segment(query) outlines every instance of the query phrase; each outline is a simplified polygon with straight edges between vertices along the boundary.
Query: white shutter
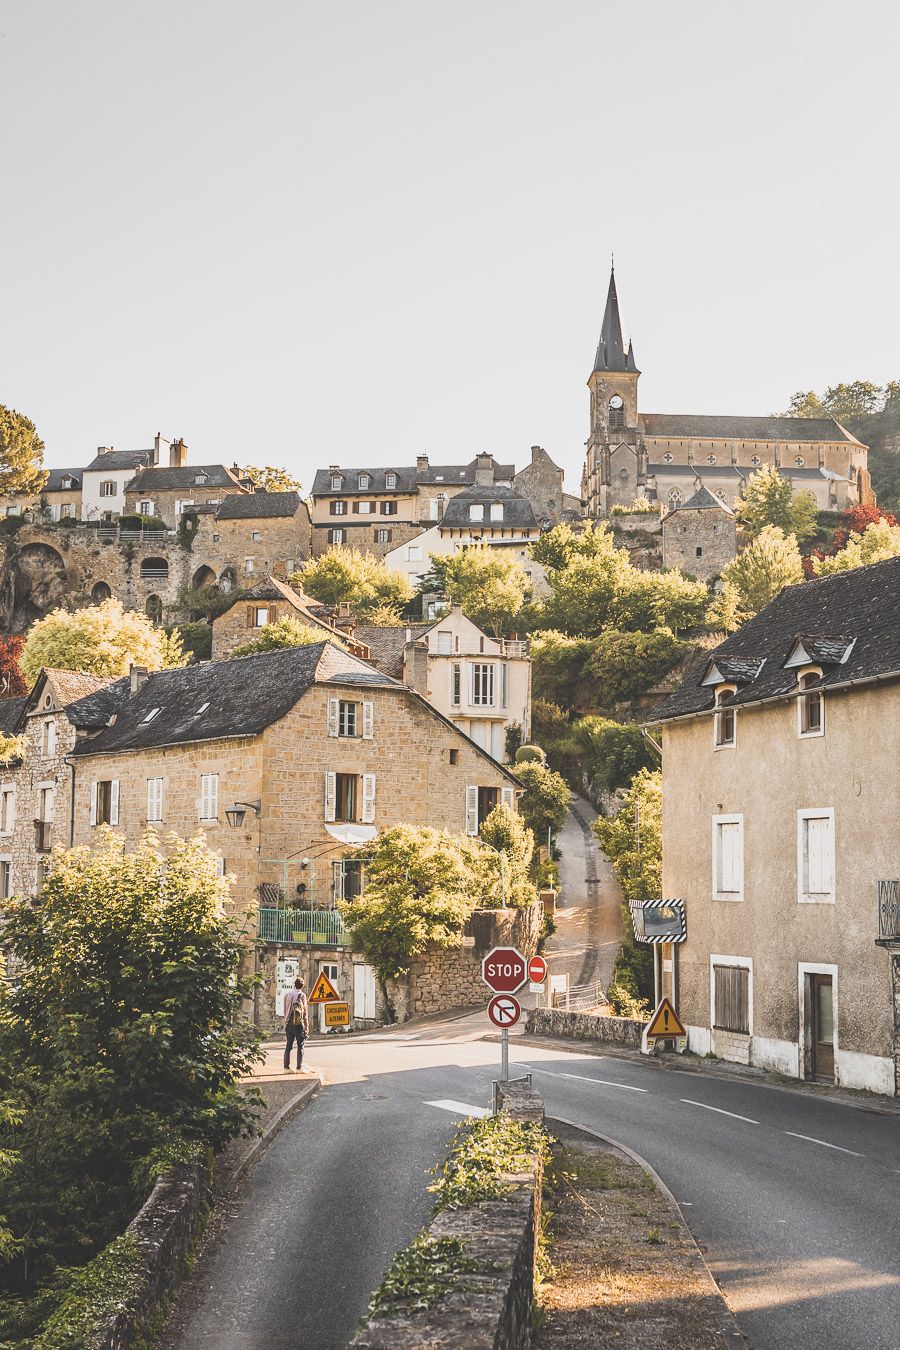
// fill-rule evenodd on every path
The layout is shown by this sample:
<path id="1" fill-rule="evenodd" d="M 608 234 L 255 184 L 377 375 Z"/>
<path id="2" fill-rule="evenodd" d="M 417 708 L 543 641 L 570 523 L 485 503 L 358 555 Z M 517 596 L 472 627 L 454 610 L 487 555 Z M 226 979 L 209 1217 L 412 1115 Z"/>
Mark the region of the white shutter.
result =
<path id="1" fill-rule="evenodd" d="M 47 729 L 47 753 L 48 757 L 53 757 L 56 752 L 56 726 L 54 721 L 49 721 Z"/>
<path id="2" fill-rule="evenodd" d="M 466 787 L 466 834 L 471 835 L 478 835 L 478 785 Z"/>
<path id="3" fill-rule="evenodd" d="M 110 826 L 116 826 L 119 822 L 119 780 L 112 780 L 110 787 Z"/>
<path id="4" fill-rule="evenodd" d="M 10 832 L 15 828 L 16 805 L 16 790 L 14 786 L 10 792 L 9 796 L 7 828 Z"/>
<path id="5" fill-rule="evenodd" d="M 339 733 L 338 728 L 338 720 L 339 700 L 336 698 L 329 698 L 327 712 L 327 733 L 329 737 L 337 737 Z"/>
<path id="6" fill-rule="evenodd" d="M 505 662 L 500 666 L 501 674 L 501 708 L 507 709 L 509 701 L 509 667 Z"/>
<path id="7" fill-rule="evenodd" d="M 160 822 L 163 818 L 163 778 L 156 777 L 147 779 L 147 822 Z"/>
<path id="8" fill-rule="evenodd" d="M 344 869 L 343 862 L 338 861 L 332 863 L 333 871 L 333 889 L 334 899 L 336 903 L 344 900 Z"/>
<path id="9" fill-rule="evenodd" d="M 470 705 L 475 705 L 475 671 L 476 667 L 474 663 L 469 663 L 468 667 L 469 677 L 469 701 Z"/>
<path id="10" fill-rule="evenodd" d="M 374 774 L 366 774 L 362 775 L 363 787 L 362 823 L 373 823 L 375 819 L 375 800 L 376 778 Z"/>
<path id="11" fill-rule="evenodd" d="M 374 704 L 370 701 L 364 701 L 362 704 L 362 735 L 363 739 L 374 739 Z"/>
<path id="12" fill-rule="evenodd" d="M 461 702 L 462 676 L 460 663 L 455 662 L 450 664 L 450 692 L 451 706 L 459 707 Z"/>
<path id="13" fill-rule="evenodd" d="M 732 893 L 739 894 L 742 890 L 743 865 L 742 846 L 742 831 L 740 822 L 721 822 L 718 826 L 719 859 L 718 864 L 718 891 L 728 894 Z"/>
<path id="14" fill-rule="evenodd" d="M 810 817 L 805 820 L 806 838 L 807 872 L 805 891 L 813 895 L 829 895 L 833 888 L 832 834 L 830 818 Z"/>
<path id="15" fill-rule="evenodd" d="M 98 785 L 96 781 L 92 781 L 91 786 L 90 817 L 90 822 L 91 826 L 96 826 L 97 822 L 98 792 Z"/>
<path id="16" fill-rule="evenodd" d="M 511 787 L 501 787 L 501 804 L 507 807 L 511 810 L 515 811 L 515 789 Z"/>
<path id="17" fill-rule="evenodd" d="M 324 817 L 326 822 L 334 822 L 336 813 L 336 774 L 333 772 L 325 772 L 325 790 Z"/>

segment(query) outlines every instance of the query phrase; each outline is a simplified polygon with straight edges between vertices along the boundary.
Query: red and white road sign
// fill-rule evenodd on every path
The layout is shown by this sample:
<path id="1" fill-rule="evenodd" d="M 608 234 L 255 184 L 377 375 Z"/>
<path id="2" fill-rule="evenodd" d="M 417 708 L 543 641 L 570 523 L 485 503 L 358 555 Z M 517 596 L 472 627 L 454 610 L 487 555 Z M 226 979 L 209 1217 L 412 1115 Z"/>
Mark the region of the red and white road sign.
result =
<path id="1" fill-rule="evenodd" d="M 498 947 L 493 949 L 484 957 L 482 965 L 482 978 L 495 994 L 511 994 L 516 992 L 525 981 L 527 971 L 526 960 L 517 949 L 510 947 Z"/>
<path id="2" fill-rule="evenodd" d="M 541 955 L 535 955 L 528 961 L 528 974 L 529 980 L 533 983 L 539 984 L 544 982 L 548 972 L 548 968 L 546 960 Z"/>
<path id="3" fill-rule="evenodd" d="M 519 1021 L 521 1013 L 521 1007 L 517 999 L 510 995 L 503 994 L 493 997 L 488 1004 L 488 1015 L 493 1024 L 499 1028 L 504 1029 L 514 1025 Z"/>

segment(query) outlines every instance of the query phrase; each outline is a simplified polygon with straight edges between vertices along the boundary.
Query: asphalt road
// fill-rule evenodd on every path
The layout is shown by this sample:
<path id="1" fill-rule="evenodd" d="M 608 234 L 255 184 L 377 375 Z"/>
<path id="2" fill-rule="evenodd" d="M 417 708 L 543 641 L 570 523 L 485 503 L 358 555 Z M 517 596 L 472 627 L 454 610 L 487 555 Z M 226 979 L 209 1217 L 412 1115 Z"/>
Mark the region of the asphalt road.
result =
<path id="1" fill-rule="evenodd" d="M 896 1219 L 900 1197 L 897 1114 L 696 1071 L 683 1072 L 612 1056 L 600 1057 L 513 1041 L 511 1058 L 532 1068 L 550 1115 L 603 1133 L 633 1148 L 650 1161 L 674 1193 L 745 1333 L 756 1350 L 895 1349 L 900 1345 L 900 1253 Z M 477 1039 L 484 1027 L 484 1018 L 442 1022 L 424 1029 L 312 1045 L 310 1057 L 329 1082 L 316 1101 L 276 1138 L 248 1181 L 244 1203 L 201 1270 L 181 1335 L 163 1343 L 179 1350 L 343 1350 L 393 1253 L 413 1236 L 427 1216 L 426 1171 L 441 1157 L 466 1107 L 486 1107 L 500 1047 Z"/>

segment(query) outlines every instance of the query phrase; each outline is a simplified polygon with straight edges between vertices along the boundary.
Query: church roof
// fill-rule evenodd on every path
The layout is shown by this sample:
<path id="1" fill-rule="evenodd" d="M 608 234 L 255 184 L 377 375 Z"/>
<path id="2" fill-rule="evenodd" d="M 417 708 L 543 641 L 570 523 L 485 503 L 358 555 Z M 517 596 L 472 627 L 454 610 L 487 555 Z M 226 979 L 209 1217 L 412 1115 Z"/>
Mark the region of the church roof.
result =
<path id="1" fill-rule="evenodd" d="M 638 374 L 630 340 L 626 351 L 623 341 L 614 269 L 611 272 L 601 334 L 594 361 L 594 371 L 624 372 L 629 370 Z"/>
<path id="2" fill-rule="evenodd" d="M 681 438 L 726 440 L 830 443 L 845 442 L 860 444 L 855 437 L 833 418 L 770 417 L 717 415 L 665 414 L 641 413 L 639 419 L 644 435 L 651 438 Z"/>
<path id="3" fill-rule="evenodd" d="M 685 502 L 674 509 L 679 511 L 705 509 L 715 509 L 733 515 L 732 510 L 702 484 L 697 491 Z"/>

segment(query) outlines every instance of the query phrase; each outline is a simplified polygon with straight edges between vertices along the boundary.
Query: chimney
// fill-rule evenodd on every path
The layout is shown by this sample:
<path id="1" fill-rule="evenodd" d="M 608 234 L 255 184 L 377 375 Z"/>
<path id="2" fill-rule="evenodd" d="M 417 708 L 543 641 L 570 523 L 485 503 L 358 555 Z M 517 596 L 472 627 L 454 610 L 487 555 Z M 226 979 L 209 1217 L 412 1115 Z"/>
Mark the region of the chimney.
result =
<path id="1" fill-rule="evenodd" d="M 170 467 L 175 468 L 184 467 L 187 462 L 187 447 L 182 438 L 178 438 L 170 445 Z"/>
<path id="2" fill-rule="evenodd" d="M 138 694 L 149 678 L 149 672 L 146 666 L 139 665 L 132 663 L 129 668 L 130 686 L 130 694 L 132 697 Z"/>
<path id="3" fill-rule="evenodd" d="M 340 466 L 335 464 L 329 466 L 329 472 L 334 473 L 339 472 Z"/>
<path id="4" fill-rule="evenodd" d="M 97 448 L 97 455 L 104 455 L 111 452 L 112 448 L 113 447 L 99 446 Z"/>
<path id="5" fill-rule="evenodd" d="M 476 485 L 492 485 L 495 480 L 495 468 L 492 454 L 483 452 L 476 456 L 475 481 Z"/>
<path id="6" fill-rule="evenodd" d="M 429 458 L 427 454 L 417 455 L 416 468 L 417 474 L 423 474 L 427 473 L 429 466 Z"/>
<path id="7" fill-rule="evenodd" d="M 531 448 L 531 454 L 532 464 L 536 462 L 540 456 L 545 453 L 542 447 L 538 445 L 533 445 Z"/>

